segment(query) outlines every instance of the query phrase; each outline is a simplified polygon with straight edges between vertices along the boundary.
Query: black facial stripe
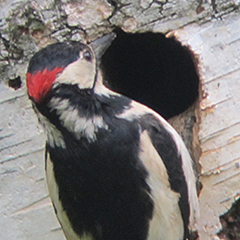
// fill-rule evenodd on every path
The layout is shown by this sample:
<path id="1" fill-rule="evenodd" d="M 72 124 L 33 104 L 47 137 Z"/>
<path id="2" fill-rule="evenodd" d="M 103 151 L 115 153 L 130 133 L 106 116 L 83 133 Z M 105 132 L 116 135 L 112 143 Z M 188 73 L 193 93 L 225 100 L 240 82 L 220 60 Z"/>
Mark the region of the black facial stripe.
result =
<path id="1" fill-rule="evenodd" d="M 188 196 L 188 190 L 182 166 L 182 159 L 178 152 L 176 145 L 173 139 L 170 134 L 159 122 L 155 117 L 150 114 L 146 114 L 139 120 L 142 130 L 147 130 L 151 139 L 152 143 L 157 151 L 161 157 L 166 168 L 168 173 L 170 185 L 172 190 L 176 192 L 180 193 L 179 205 L 181 212 L 184 224 L 185 233 L 185 237 L 189 236 L 188 235 L 188 228 L 190 211 L 189 207 Z"/>
<path id="2" fill-rule="evenodd" d="M 106 124 L 110 126 L 113 118 L 116 118 L 116 115 L 120 114 L 130 107 L 131 99 L 127 98 L 123 96 L 113 95 L 108 97 L 95 94 L 92 89 L 81 89 L 76 85 L 61 84 L 51 90 L 48 95 L 43 102 L 34 105 L 42 115 L 44 115 L 51 123 L 57 127 L 57 129 L 64 133 L 66 130 L 59 118 L 59 116 L 56 109 L 52 109 L 49 103 L 50 103 L 53 98 L 57 98 L 57 100 L 63 101 L 67 100 L 69 104 L 70 112 L 73 109 L 71 108 L 78 109 L 78 116 L 88 119 L 91 119 L 92 117 L 101 116 L 103 120 Z M 74 136 L 74 133 L 71 133 L 71 136 Z"/>
<path id="3" fill-rule="evenodd" d="M 115 115 L 120 114 L 126 109 L 130 107 L 130 104 L 132 100 L 128 98 L 123 96 L 113 95 L 107 96 L 95 94 L 92 89 L 79 89 L 78 85 L 60 84 L 56 88 L 52 89 L 46 101 L 49 101 L 52 97 L 59 98 L 63 100 L 68 100 L 70 105 L 79 109 L 79 116 L 85 117 L 89 118 L 95 115 L 102 115 L 103 117 L 107 117 Z"/>
<path id="4" fill-rule="evenodd" d="M 50 71 L 57 67 L 65 67 L 69 64 L 75 61 L 79 58 L 79 52 L 86 48 L 88 48 L 87 45 L 74 41 L 68 41 L 70 42 L 66 42 L 60 43 L 60 42 L 49 45 L 46 48 L 42 49 L 33 56 L 29 63 L 28 70 L 29 73 L 34 74 L 38 72 L 38 71 L 42 72 L 44 69 L 48 69 Z"/>

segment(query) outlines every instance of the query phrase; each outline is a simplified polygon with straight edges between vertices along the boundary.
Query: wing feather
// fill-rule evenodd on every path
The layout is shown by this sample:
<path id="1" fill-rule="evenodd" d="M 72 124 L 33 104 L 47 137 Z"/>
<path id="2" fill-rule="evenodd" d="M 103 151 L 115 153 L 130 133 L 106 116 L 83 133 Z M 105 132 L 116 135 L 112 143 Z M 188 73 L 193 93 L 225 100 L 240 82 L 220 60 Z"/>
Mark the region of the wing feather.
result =
<path id="1" fill-rule="evenodd" d="M 199 206 L 197 194 L 196 189 L 196 179 L 192 164 L 192 160 L 188 151 L 183 141 L 179 135 L 173 127 L 157 113 L 149 108 L 139 103 L 132 101 L 131 106 L 125 111 L 117 117 L 126 119 L 132 121 L 139 119 L 139 123 L 142 129 L 142 131 L 146 130 L 152 143 L 163 162 L 165 167 L 166 167 L 169 180 L 172 189 L 180 193 L 181 184 L 179 187 L 177 182 L 178 176 L 180 176 L 182 171 L 184 176 L 187 189 L 187 193 L 189 206 L 189 222 L 188 227 L 192 230 L 196 230 L 196 224 L 200 214 L 199 211 Z M 175 159 L 173 162 L 170 152 L 173 150 L 175 153 Z M 164 140 L 167 135 L 169 143 L 164 143 Z M 165 152 L 165 157 L 163 156 L 165 147 L 169 152 Z M 159 162 L 159 157 L 154 159 Z"/>

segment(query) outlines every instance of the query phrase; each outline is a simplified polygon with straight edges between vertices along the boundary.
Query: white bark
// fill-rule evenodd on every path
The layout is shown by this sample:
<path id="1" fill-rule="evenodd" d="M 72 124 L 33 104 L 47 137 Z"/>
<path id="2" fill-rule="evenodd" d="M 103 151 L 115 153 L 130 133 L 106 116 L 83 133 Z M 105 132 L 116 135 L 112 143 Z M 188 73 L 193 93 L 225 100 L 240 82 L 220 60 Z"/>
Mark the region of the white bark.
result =
<path id="1" fill-rule="evenodd" d="M 228 210 L 233 202 L 239 197 L 240 170 L 239 166 L 240 156 L 240 64 L 240 29 L 240 18 L 237 9 L 240 1 L 218 0 L 218 13 L 214 13 L 209 3 L 205 1 L 185 0 L 153 1 L 142 0 L 138 1 L 117 1 L 117 8 L 112 7 L 107 1 L 86 0 L 82 1 L 62 1 L 60 6 L 54 5 L 54 1 L 39 0 L 28 3 L 24 0 L 18 2 L 7 0 L 0 3 L 1 32 L 0 43 L 0 72 L 3 80 L 0 84 L 0 210 L 1 240 L 40 240 L 44 239 L 63 240 L 64 237 L 54 214 L 45 184 L 44 161 L 44 135 L 31 108 L 30 102 L 27 98 L 25 85 L 20 89 L 16 91 L 6 86 L 6 80 L 19 75 L 24 80 L 28 59 L 33 52 L 51 42 L 58 40 L 72 39 L 77 40 L 88 40 L 110 31 L 113 24 L 121 27 L 127 31 L 153 31 L 174 34 L 184 44 L 189 46 L 198 57 L 202 92 L 200 105 L 197 106 L 199 131 L 193 138 L 199 137 L 201 152 L 200 163 L 202 167 L 200 177 L 203 187 L 200 195 L 201 217 L 199 225 L 200 240 L 214 239 L 215 234 L 220 228 L 219 216 Z M 24 15 L 29 8 L 34 10 L 32 14 Z M 221 16 L 223 20 L 212 18 L 213 13 L 217 16 Z M 6 48 L 6 41 L 10 43 L 10 47 Z M 21 31 L 16 31 L 17 27 L 21 27 Z"/>
<path id="2" fill-rule="evenodd" d="M 226 212 L 231 206 L 233 202 L 239 198 L 240 167 L 239 169 L 240 155 L 240 82 L 240 59 L 239 55 L 240 43 L 240 28 L 239 30 L 240 19 L 239 14 L 231 14 L 221 20 L 215 20 L 200 26 L 195 24 L 190 25 L 174 32 L 182 42 L 190 46 L 193 51 L 198 54 L 199 62 L 199 67 L 202 84 L 203 98 L 200 104 L 200 128 L 199 135 L 200 145 L 202 152 L 200 159 L 200 163 L 202 167 L 200 177 L 203 187 L 200 196 L 201 217 L 199 225 L 200 239 L 206 240 L 213 239 L 216 232 L 220 230 L 219 216 Z"/>

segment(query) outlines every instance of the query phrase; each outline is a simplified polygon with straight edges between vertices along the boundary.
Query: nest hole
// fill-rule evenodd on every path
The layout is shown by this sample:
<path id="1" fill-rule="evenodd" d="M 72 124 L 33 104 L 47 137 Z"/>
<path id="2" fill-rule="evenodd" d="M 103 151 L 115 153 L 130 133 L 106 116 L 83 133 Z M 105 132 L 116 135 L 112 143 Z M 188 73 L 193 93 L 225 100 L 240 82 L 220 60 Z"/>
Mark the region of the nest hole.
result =
<path id="1" fill-rule="evenodd" d="M 148 106 L 156 111 L 162 116 L 169 121 L 182 137 L 194 161 L 196 170 L 199 174 L 201 167 L 198 162 L 201 153 L 201 149 L 198 139 L 198 127 L 199 119 L 198 114 L 199 78 L 194 55 L 188 47 L 184 46 L 173 37 L 167 37 L 161 33 L 146 32 L 144 33 L 126 33 L 120 29 L 116 29 L 117 36 L 102 58 L 101 68 L 102 68 L 106 86 L 113 90 Z"/>
<path id="2" fill-rule="evenodd" d="M 199 77 L 196 69 L 192 52 L 173 37 L 167 38 L 164 34 L 148 32 L 142 33 L 126 33 L 119 29 L 116 29 L 117 37 L 113 42 L 102 58 L 102 63 L 101 68 L 103 69 L 105 84 L 111 89 L 146 105 L 155 110 L 166 119 L 168 119 L 183 112 L 191 106 L 198 97 L 199 83 Z"/>

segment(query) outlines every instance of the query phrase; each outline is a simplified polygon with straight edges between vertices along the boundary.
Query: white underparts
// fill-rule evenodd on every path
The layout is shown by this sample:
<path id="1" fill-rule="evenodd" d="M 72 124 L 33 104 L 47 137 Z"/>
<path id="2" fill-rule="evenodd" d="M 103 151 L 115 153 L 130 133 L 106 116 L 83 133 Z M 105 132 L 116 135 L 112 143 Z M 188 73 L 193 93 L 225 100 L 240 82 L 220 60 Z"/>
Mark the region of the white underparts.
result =
<path id="1" fill-rule="evenodd" d="M 59 221 L 61 225 L 67 240 L 93 240 L 92 236 L 89 234 L 83 234 L 80 238 L 73 230 L 71 224 L 68 218 L 66 213 L 63 208 L 60 200 L 59 199 L 59 191 L 58 186 L 56 182 L 53 170 L 53 164 L 50 159 L 49 155 L 47 156 L 46 165 L 46 170 L 47 182 L 50 195 L 51 198 L 54 206 L 56 210 L 56 214 Z"/>
<path id="2" fill-rule="evenodd" d="M 74 134 L 77 139 L 80 139 L 81 137 L 85 137 L 90 141 L 88 142 L 92 142 L 96 140 L 96 134 L 100 128 L 108 129 L 108 127 L 101 116 L 96 115 L 90 118 L 82 117 L 79 116 L 79 110 L 73 106 L 70 105 L 69 100 L 65 99 L 64 100 L 59 98 L 53 98 L 50 102 L 49 107 L 52 109 L 56 110 L 60 120 L 63 126 L 69 131 Z"/>

